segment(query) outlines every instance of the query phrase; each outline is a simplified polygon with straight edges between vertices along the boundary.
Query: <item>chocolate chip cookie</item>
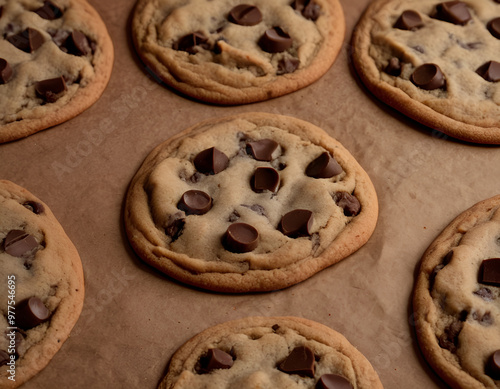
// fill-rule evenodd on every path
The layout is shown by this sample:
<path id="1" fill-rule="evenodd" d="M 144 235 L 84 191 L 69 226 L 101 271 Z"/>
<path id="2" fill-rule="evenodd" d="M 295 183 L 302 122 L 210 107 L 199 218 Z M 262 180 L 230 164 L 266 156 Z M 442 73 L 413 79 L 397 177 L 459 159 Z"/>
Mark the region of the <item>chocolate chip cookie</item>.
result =
<path id="1" fill-rule="evenodd" d="M 353 58 L 355 67 L 362 81 L 375 96 L 410 117 L 425 125 L 457 138 L 477 143 L 500 144 L 500 2 L 492 0 L 457 1 L 441 2 L 437 0 L 377 0 L 371 2 L 358 24 L 353 35 Z"/>
<path id="2" fill-rule="evenodd" d="M 206 102 L 222 104 L 242 104 L 265 100 L 295 91 L 312 83 L 322 76 L 332 65 L 341 47 L 345 32 L 345 24 L 342 8 L 338 0 L 256 0 L 248 4 L 237 0 L 208 1 L 204 0 L 139 0 L 134 11 L 132 25 L 132 34 L 136 49 L 146 66 L 164 82 L 184 94 Z"/>
<path id="3" fill-rule="evenodd" d="M 435 371 L 453 388 L 500 388 L 500 195 L 474 205 L 451 222 L 429 247 L 423 257 L 414 293 L 414 317 L 417 335 L 422 352 Z"/>
<path id="4" fill-rule="evenodd" d="M 83 272 L 78 252 L 46 204 L 24 189 L 8 181 L 0 181 L 0 283 L 2 290 L 0 294 L 0 388 L 15 388 L 27 381 L 46 366 L 68 337 L 82 310 L 84 294 Z"/>
<path id="5" fill-rule="evenodd" d="M 287 389 L 300 388 L 332 389 L 336 388 L 355 389 L 375 389 L 383 387 L 376 372 L 368 361 L 344 336 L 328 327 L 306 319 L 295 317 L 250 317 L 217 325 L 202 332 L 187 342 L 175 353 L 170 362 L 168 372 L 158 388 L 164 389 L 177 388 L 267 388 Z"/>
<path id="6" fill-rule="evenodd" d="M 366 242 L 374 230 L 378 214 L 377 196 L 368 175 L 345 148 L 321 129 L 305 121 L 278 115 L 259 113 L 249 113 L 205 121 L 169 139 L 151 152 L 131 182 L 125 205 L 125 227 L 132 246 L 143 260 L 176 279 L 202 288 L 226 292 L 268 291 L 293 285 L 350 255 Z"/>
<path id="7" fill-rule="evenodd" d="M 0 143 L 11 141 L 27 136 L 70 119 L 84 111 L 99 99 L 109 80 L 113 62 L 113 49 L 111 40 L 104 24 L 95 10 L 84 0 L 27 0 L 22 2 L 14 0 L 0 0 L 0 31 L 2 35 L 0 42 Z"/>

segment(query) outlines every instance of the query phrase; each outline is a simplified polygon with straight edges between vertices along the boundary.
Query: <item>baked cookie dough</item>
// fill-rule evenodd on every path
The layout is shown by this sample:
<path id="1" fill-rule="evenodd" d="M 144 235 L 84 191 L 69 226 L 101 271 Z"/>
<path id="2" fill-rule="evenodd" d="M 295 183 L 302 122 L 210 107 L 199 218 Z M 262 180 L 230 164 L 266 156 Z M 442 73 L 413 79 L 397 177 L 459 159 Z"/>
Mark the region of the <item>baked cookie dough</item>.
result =
<path id="1" fill-rule="evenodd" d="M 377 0 L 371 2 L 355 29 L 352 40 L 354 65 L 362 81 L 374 95 L 397 110 L 423 124 L 456 138 L 472 142 L 500 145 L 500 2 L 492 0 L 474 0 L 441 2 L 437 0 Z"/>
<path id="2" fill-rule="evenodd" d="M 247 3 L 237 0 L 221 0 L 217 1 L 203 0 L 138 0 L 132 22 L 132 34 L 137 52 L 149 70 L 167 84 L 186 95 L 207 102 L 227 105 L 248 103 L 270 99 L 298 90 L 316 81 L 331 67 L 342 45 L 345 32 L 345 24 L 342 8 L 338 0 L 257 0 Z"/>
<path id="3" fill-rule="evenodd" d="M 2 35 L 0 39 L 0 143 L 16 140 L 71 119 L 88 108 L 99 99 L 107 84 L 111 74 L 114 56 L 112 43 L 105 26 L 98 14 L 85 0 L 0 0 L 0 31 Z"/>
<path id="4" fill-rule="evenodd" d="M 46 366 L 68 337 L 81 312 L 84 298 L 84 284 L 82 267 L 78 253 L 47 205 L 26 190 L 11 182 L 1 180 L 0 185 L 0 288 L 0 388 L 7 389 L 18 387 L 31 378 Z"/>
<path id="5" fill-rule="evenodd" d="M 429 247 L 423 256 L 414 292 L 414 320 L 419 343 L 423 354 L 433 369 L 453 388 L 473 389 L 486 388 L 500 388 L 500 195 L 474 205 L 451 222 Z"/>
<path id="6" fill-rule="evenodd" d="M 285 389 L 304 388 L 331 389 L 335 388 L 356 389 L 375 389 L 383 387 L 376 372 L 368 361 L 344 336 L 328 327 L 306 319 L 295 317 L 250 317 L 217 325 L 200 333 L 186 343 L 175 353 L 170 362 L 167 374 L 159 386 L 160 389 L 237 388 L 268 388 Z"/>
<path id="7" fill-rule="evenodd" d="M 133 248 L 143 260 L 177 280 L 206 289 L 225 292 L 268 291 L 287 287 L 302 281 L 353 253 L 367 241 L 374 230 L 378 214 L 377 196 L 369 177 L 347 150 L 323 130 L 305 121 L 278 115 L 259 113 L 248 113 L 205 121 L 169 139 L 151 152 L 131 182 L 126 200 L 124 220 L 127 234 Z"/>

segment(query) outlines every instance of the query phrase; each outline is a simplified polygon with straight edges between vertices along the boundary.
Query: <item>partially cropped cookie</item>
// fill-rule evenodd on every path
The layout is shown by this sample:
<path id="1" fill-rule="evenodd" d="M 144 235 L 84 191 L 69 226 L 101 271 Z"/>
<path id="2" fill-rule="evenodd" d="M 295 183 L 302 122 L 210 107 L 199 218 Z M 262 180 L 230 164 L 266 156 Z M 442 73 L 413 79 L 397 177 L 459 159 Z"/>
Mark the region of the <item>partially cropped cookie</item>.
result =
<path id="1" fill-rule="evenodd" d="M 0 306 L 0 388 L 16 388 L 31 378 L 46 366 L 68 337 L 82 310 L 84 295 L 84 286 L 82 266 L 78 252 L 46 204 L 24 189 L 8 181 L 0 181 L 0 283 L 2 287 Z"/>
<path id="2" fill-rule="evenodd" d="M 0 93 L 0 143 L 19 139 L 68 120 L 81 113 L 99 99 L 109 80 L 113 63 L 113 46 L 105 26 L 98 14 L 85 0 L 27 0 L 23 1 L 11 0 L 0 0 Z"/>
<path id="3" fill-rule="evenodd" d="M 199 287 L 226 292 L 268 291 L 293 285 L 350 255 L 367 241 L 375 228 L 378 212 L 377 196 L 369 177 L 347 150 L 323 130 L 307 122 L 289 117 L 259 113 L 249 113 L 205 121 L 171 138 L 153 150 L 133 179 L 128 192 L 125 209 L 125 224 L 128 237 L 134 249 L 143 260 L 176 279 Z"/>
<path id="4" fill-rule="evenodd" d="M 455 1 L 441 2 L 437 0 L 377 0 L 371 2 L 358 24 L 353 35 L 353 58 L 355 67 L 362 81 L 375 96 L 410 117 L 425 125 L 457 138 L 477 143 L 500 144 L 500 4 L 493 0 Z"/>
<path id="5" fill-rule="evenodd" d="M 414 293 L 414 319 L 419 342 L 422 352 L 433 369 L 453 388 L 473 389 L 496 388 L 500 387 L 500 196 L 496 196 L 475 205 L 461 214 L 447 226 L 426 251 L 423 257 Z"/>
<path id="6" fill-rule="evenodd" d="M 379 389 L 383 387 L 376 372 L 368 361 L 344 336 L 328 327 L 306 319 L 295 317 L 249 317 L 220 324 L 203 331 L 184 344 L 174 355 L 170 361 L 168 372 L 158 388 L 165 389 L 238 388 L 265 388 L 288 389 L 300 388 L 321 389 Z"/>
<path id="7" fill-rule="evenodd" d="M 345 25 L 342 8 L 338 0 L 258 0 L 248 3 L 236 0 L 211 1 L 207 0 L 138 0 L 132 22 L 132 34 L 137 52 L 149 70 L 166 83 L 184 94 L 206 102 L 222 104 L 241 104 L 270 99 L 295 91 L 312 83 L 322 76 L 333 64 L 343 42 Z"/>

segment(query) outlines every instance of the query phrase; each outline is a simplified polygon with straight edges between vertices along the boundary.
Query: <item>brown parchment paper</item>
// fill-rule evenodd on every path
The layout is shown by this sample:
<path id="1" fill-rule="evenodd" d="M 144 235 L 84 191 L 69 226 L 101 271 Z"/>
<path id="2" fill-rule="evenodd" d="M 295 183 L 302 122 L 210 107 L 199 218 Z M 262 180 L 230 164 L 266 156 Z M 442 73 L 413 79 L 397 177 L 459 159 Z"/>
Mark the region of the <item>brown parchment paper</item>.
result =
<path id="1" fill-rule="evenodd" d="M 320 322 L 340 332 L 370 360 L 386 388 L 438 388 L 445 387 L 421 357 L 412 326 L 410 300 L 416 267 L 426 247 L 456 215 L 479 201 L 500 193 L 497 180 L 500 175 L 500 151 L 496 148 L 459 142 L 415 123 L 377 101 L 360 85 L 349 61 L 349 41 L 355 24 L 369 0 L 341 0 L 345 13 L 347 28 L 345 44 L 338 59 L 326 75 L 313 85 L 295 93 L 270 101 L 245 106 L 216 107 L 189 100 L 158 84 L 147 75 L 132 49 L 128 25 L 135 0 L 90 0 L 107 25 L 115 45 L 115 63 L 111 81 L 102 98 L 91 108 L 70 121 L 22 140 L 0 145 L 0 177 L 25 187 L 48 204 L 79 251 L 83 262 L 86 284 L 86 298 L 83 312 L 70 337 L 48 366 L 22 388 L 155 388 L 161 379 L 172 353 L 192 336 L 210 326 L 229 320 L 252 315 L 295 315 Z M 289 289 L 266 294 L 228 295 L 210 293 L 179 284 L 147 266 L 131 250 L 123 230 L 121 215 L 124 196 L 130 180 L 152 148 L 172 135 L 204 119 L 248 111 L 261 111 L 288 115 L 309 121 L 325 130 L 344 145 L 371 176 L 379 196 L 380 214 L 376 232 L 364 247 L 344 261 Z"/>

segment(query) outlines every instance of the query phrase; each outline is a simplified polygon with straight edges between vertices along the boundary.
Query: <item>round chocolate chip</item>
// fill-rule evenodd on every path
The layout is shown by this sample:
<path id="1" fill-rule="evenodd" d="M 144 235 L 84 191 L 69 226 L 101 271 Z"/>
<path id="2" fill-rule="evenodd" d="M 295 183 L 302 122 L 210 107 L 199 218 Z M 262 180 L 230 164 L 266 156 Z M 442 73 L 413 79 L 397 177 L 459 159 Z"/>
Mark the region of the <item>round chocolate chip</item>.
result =
<path id="1" fill-rule="evenodd" d="M 35 91 L 37 95 L 48 103 L 52 103 L 58 100 L 64 93 L 67 89 L 65 79 L 61 76 L 56 78 L 40 81 L 35 84 Z"/>
<path id="2" fill-rule="evenodd" d="M 294 238 L 303 236 L 307 236 L 311 235 L 311 230 L 313 222 L 313 215 L 311 211 L 302 209 L 296 209 L 284 215 L 281 220 L 279 228 L 285 235 Z"/>
<path id="3" fill-rule="evenodd" d="M 273 140 L 269 139 L 263 139 L 257 141 L 249 142 L 247 145 L 247 153 L 251 154 L 256 160 L 261 161 L 265 161 L 270 162 L 273 158 L 273 154 L 278 147 L 278 143 Z"/>
<path id="4" fill-rule="evenodd" d="M 495 380 L 500 380 L 500 350 L 496 350 L 489 358 L 486 364 L 485 370 L 486 374 Z"/>
<path id="5" fill-rule="evenodd" d="M 212 205 L 212 200 L 210 196 L 206 193 L 202 191 L 196 190 L 189 190 L 183 194 L 177 206 L 177 208 L 185 212 L 186 215 L 202 215 L 206 213 L 211 209 Z"/>
<path id="6" fill-rule="evenodd" d="M 401 73 L 401 64 L 399 58 L 395 57 L 392 57 L 387 65 L 384 70 L 387 74 L 394 76 L 399 76 Z"/>
<path id="7" fill-rule="evenodd" d="M 214 147 L 202 151 L 196 155 L 193 162 L 195 166 L 198 171 L 204 174 L 217 174 L 226 169 L 229 163 L 229 159 L 225 154 Z"/>
<path id="8" fill-rule="evenodd" d="M 279 370 L 280 370 L 288 374 L 296 374 L 300 376 L 313 378 L 315 369 L 315 357 L 313 351 L 307 347 L 303 346 L 300 346 L 293 349 L 291 353 L 286 357 L 286 359 L 279 364 Z"/>
<path id="9" fill-rule="evenodd" d="M 500 17 L 488 21 L 487 28 L 489 31 L 495 38 L 500 39 Z"/>
<path id="10" fill-rule="evenodd" d="M 470 19 L 471 21 L 471 16 L 466 3 L 459 1 L 450 1 L 448 2 L 444 2 L 436 5 L 436 11 L 435 18 L 448 22 L 459 25 L 465 25 Z"/>
<path id="11" fill-rule="evenodd" d="M 352 389 L 351 383 L 345 378 L 339 375 L 333 374 L 323 374 L 318 381 L 315 389 Z"/>
<path id="12" fill-rule="evenodd" d="M 36 297 L 31 297 L 16 304 L 16 324 L 18 327 L 26 330 L 35 327 L 44 322 L 48 320 L 50 316 L 50 311 L 46 307 L 40 298 Z"/>
<path id="13" fill-rule="evenodd" d="M 342 168 L 334 158 L 327 152 L 322 152 L 316 159 L 309 163 L 307 167 L 305 172 L 307 176 L 315 178 L 330 178 L 339 174 L 343 172 Z"/>
<path id="14" fill-rule="evenodd" d="M 203 372 L 208 373 L 214 370 L 219 369 L 228 369 L 232 367 L 234 362 L 232 356 L 224 351 L 217 349 L 209 349 L 206 355 L 200 360 L 201 368 Z"/>
<path id="15" fill-rule="evenodd" d="M 28 201 L 24 203 L 23 206 L 28 209 L 32 212 L 38 215 L 44 212 L 44 207 L 41 203 L 33 201 Z"/>
<path id="16" fill-rule="evenodd" d="M 423 22 L 421 17 L 419 13 L 415 11 L 411 10 L 405 10 L 400 16 L 397 20 L 393 27 L 398 29 L 405 30 L 414 30 L 419 28 L 423 26 Z"/>
<path id="17" fill-rule="evenodd" d="M 263 50 L 270 53 L 275 53 L 282 52 L 286 50 L 292 46 L 293 41 L 291 37 L 280 27 L 273 27 L 273 28 L 266 30 L 262 36 L 259 41 L 259 45 L 261 48 Z"/>
<path id="18" fill-rule="evenodd" d="M 45 41 L 45 39 L 41 33 L 35 29 L 28 28 L 23 31 L 11 36 L 7 37 L 7 40 L 16 47 L 24 52 L 31 53 L 39 48 Z"/>
<path id="19" fill-rule="evenodd" d="M 5 238 L 4 243 L 4 249 L 7 254 L 17 257 L 21 257 L 24 255 L 30 253 L 34 249 L 38 247 L 38 244 L 35 238 L 31 235 L 21 230 L 11 230 Z"/>
<path id="20" fill-rule="evenodd" d="M 262 20 L 262 14 L 258 7 L 251 5 L 245 4 L 241 4 L 231 9 L 228 16 L 228 20 L 233 23 L 240 25 L 247 26 L 253 26 L 259 24 Z"/>
<path id="21" fill-rule="evenodd" d="M 4 59 L 0 57 L 0 85 L 3 84 L 7 83 L 11 78 L 13 73 L 12 69 L 8 62 Z"/>
<path id="22" fill-rule="evenodd" d="M 59 18 L 62 17 L 63 13 L 61 9 L 54 4 L 53 2 L 46 0 L 43 5 L 43 6 L 36 10 L 34 12 L 38 14 L 41 18 L 49 20 L 54 20 Z"/>
<path id="23" fill-rule="evenodd" d="M 255 171 L 251 179 L 251 187 L 254 192 L 260 193 L 266 190 L 268 190 L 274 193 L 278 190 L 280 179 L 279 173 L 274 169 L 270 167 L 258 167 Z"/>
<path id="24" fill-rule="evenodd" d="M 477 73 L 487 81 L 491 82 L 495 82 L 500 80 L 500 63 L 495 61 L 489 61 L 481 66 L 476 70 L 476 74 Z"/>
<path id="25" fill-rule="evenodd" d="M 257 247 L 259 235 L 257 230 L 253 226 L 243 223 L 234 223 L 229 226 L 223 238 L 223 244 L 225 248 L 229 251 L 236 253 L 242 253 L 249 252 L 253 250 Z"/>
<path id="26" fill-rule="evenodd" d="M 428 63 L 420 66 L 416 68 L 411 77 L 411 80 L 416 86 L 426 90 L 431 90 L 440 88 L 445 85 L 445 79 L 443 74 L 441 70 L 437 64 Z"/>

